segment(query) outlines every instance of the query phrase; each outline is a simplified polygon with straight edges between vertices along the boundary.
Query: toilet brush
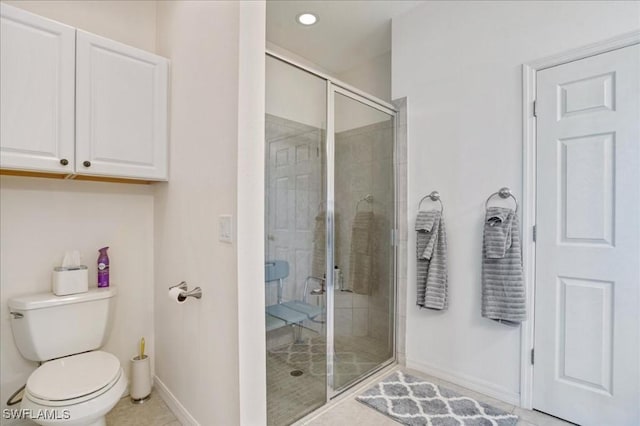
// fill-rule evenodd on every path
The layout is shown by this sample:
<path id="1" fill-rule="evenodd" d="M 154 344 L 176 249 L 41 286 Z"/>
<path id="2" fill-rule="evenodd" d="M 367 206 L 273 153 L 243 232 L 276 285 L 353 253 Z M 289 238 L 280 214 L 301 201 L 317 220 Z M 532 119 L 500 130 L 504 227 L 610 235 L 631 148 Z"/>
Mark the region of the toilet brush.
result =
<path id="1" fill-rule="evenodd" d="M 149 357 L 145 355 L 145 339 L 141 338 L 138 347 L 138 354 L 131 359 L 131 366 L 130 397 L 134 403 L 142 403 L 150 398 L 152 384 L 150 370 L 150 361 Z"/>

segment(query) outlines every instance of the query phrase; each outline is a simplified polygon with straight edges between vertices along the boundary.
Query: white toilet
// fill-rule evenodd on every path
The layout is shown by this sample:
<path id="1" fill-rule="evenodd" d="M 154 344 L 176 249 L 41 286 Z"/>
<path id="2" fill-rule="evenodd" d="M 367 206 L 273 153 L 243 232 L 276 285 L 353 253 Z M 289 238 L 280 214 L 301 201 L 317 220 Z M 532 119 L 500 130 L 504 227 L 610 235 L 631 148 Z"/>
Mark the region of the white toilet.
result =
<path id="1" fill-rule="evenodd" d="M 20 408 L 30 410 L 33 421 L 41 425 L 65 425 L 106 426 L 105 416 L 116 404 L 123 395 L 127 385 L 127 379 L 117 358 L 112 354 L 97 350 L 106 342 L 113 314 L 116 288 L 111 287 L 100 289 L 96 288 L 84 293 L 58 297 L 49 293 L 13 298 L 8 301 L 11 315 L 11 326 L 17 347 L 25 358 L 43 363 L 29 376 Z"/>

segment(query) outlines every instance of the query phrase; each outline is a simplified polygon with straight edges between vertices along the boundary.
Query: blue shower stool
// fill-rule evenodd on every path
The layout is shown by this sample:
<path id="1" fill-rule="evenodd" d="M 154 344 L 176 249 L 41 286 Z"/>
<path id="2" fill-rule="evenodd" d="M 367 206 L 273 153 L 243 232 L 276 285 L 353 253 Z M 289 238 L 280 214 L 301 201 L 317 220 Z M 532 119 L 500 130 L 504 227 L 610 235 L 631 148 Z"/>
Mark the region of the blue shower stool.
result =
<path id="1" fill-rule="evenodd" d="M 289 276 L 289 262 L 281 260 L 275 260 L 265 262 L 265 283 L 277 281 L 277 303 L 266 307 L 266 331 L 274 330 L 289 325 L 297 325 L 301 331 L 303 321 L 308 320 L 315 321 L 316 317 L 323 313 L 323 309 L 319 306 L 307 303 L 307 299 L 308 285 L 310 281 L 315 280 L 322 282 L 323 278 L 309 277 L 305 280 L 305 285 L 302 300 L 283 301 L 282 296 L 282 292 L 284 284 L 284 279 Z"/>

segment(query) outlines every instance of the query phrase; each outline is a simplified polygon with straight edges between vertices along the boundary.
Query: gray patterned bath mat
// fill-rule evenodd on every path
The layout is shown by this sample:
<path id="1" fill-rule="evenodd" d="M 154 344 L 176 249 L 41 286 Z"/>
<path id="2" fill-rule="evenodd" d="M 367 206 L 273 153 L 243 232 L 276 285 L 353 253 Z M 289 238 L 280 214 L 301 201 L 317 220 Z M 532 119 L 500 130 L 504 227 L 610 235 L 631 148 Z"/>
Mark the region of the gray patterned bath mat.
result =
<path id="1" fill-rule="evenodd" d="M 361 402 L 405 425 L 420 426 L 512 426 L 516 425 L 518 417 L 490 405 L 462 395 L 450 390 L 402 372 L 396 372 L 386 378 L 360 395 L 356 399 Z"/>

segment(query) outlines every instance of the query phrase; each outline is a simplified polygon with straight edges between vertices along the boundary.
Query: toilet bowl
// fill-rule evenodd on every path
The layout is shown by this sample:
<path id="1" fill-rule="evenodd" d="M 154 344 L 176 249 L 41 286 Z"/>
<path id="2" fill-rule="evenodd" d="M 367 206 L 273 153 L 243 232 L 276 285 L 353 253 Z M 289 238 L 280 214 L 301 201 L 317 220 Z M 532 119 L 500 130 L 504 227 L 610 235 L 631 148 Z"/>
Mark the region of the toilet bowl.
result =
<path id="1" fill-rule="evenodd" d="M 127 385 L 127 380 L 118 360 L 114 355 L 101 351 L 93 351 L 49 361 L 40 366 L 28 379 L 21 407 L 28 412 L 34 422 L 41 425 L 57 425 L 100 426 L 106 425 L 105 416 L 116 404 L 123 394 Z"/>
<path id="2" fill-rule="evenodd" d="M 116 356 L 100 350 L 106 343 L 113 316 L 116 291 L 114 287 L 92 289 L 83 293 L 61 296 L 50 293 L 41 293 L 8 299 L 11 318 L 11 327 L 17 348 L 25 359 L 43 363 L 28 377 L 21 405 L 23 414 L 39 425 L 102 426 L 106 425 L 105 416 L 124 394 L 127 386 L 127 379 Z"/>

